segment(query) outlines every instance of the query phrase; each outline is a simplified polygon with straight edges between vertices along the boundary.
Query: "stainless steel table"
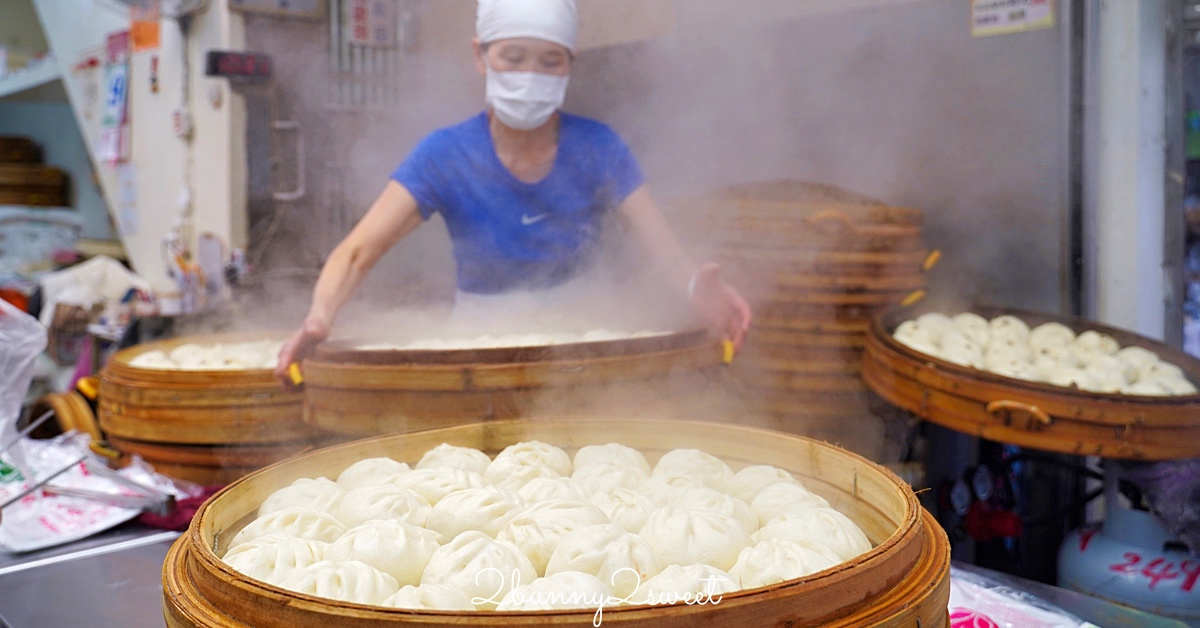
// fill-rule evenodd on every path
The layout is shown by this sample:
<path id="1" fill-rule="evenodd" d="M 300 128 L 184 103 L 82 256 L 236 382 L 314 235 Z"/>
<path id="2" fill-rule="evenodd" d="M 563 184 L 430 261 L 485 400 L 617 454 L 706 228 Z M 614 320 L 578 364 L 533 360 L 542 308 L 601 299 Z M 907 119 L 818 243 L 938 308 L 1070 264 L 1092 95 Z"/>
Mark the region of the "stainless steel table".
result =
<path id="1" fill-rule="evenodd" d="M 131 523 L 77 542 L 37 552 L 17 555 L 0 553 L 0 615 L 10 628 L 108 627 L 157 628 L 163 627 L 161 574 L 166 552 L 180 533 L 157 530 Z"/>

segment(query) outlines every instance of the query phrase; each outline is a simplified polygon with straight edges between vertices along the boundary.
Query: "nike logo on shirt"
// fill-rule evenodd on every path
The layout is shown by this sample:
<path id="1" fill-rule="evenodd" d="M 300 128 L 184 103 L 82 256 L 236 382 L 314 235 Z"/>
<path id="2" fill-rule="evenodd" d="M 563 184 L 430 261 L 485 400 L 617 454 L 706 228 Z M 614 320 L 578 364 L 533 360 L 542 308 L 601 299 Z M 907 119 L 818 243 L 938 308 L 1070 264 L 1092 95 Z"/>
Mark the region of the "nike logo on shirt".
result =
<path id="1" fill-rule="evenodd" d="M 529 226 L 537 223 L 543 220 L 549 216 L 549 212 L 531 216 L 528 214 L 523 214 L 521 217 L 521 222 L 523 226 Z"/>

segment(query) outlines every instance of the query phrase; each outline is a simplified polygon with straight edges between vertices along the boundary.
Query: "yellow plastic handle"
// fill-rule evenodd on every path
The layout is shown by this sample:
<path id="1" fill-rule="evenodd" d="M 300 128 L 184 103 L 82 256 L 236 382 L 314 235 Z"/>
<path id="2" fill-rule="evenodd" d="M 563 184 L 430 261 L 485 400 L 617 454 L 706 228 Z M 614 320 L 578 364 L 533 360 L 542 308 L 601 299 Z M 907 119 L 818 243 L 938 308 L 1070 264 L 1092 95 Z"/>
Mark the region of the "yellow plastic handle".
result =
<path id="1" fill-rule="evenodd" d="M 922 264 L 922 269 L 924 272 L 928 272 L 940 261 L 942 254 L 940 250 L 934 249 L 929 252 Z"/>
<path id="2" fill-rule="evenodd" d="M 997 400 L 989 403 L 986 407 L 986 411 L 994 417 L 1000 418 L 997 416 L 1003 412 L 1017 412 L 1025 414 L 1033 419 L 1026 429 L 1032 430 L 1039 427 L 1047 427 L 1051 425 L 1053 420 L 1046 412 L 1034 405 L 1010 400 Z"/>
<path id="3" fill-rule="evenodd" d="M 733 342 L 727 339 L 722 341 L 722 348 L 723 352 L 722 359 L 723 364 L 728 365 L 733 362 L 735 355 L 735 350 Z"/>
<path id="4" fill-rule="evenodd" d="M 296 386 L 301 386 L 304 382 L 304 378 L 298 363 L 291 363 L 288 367 L 288 373 L 290 381 Z"/>

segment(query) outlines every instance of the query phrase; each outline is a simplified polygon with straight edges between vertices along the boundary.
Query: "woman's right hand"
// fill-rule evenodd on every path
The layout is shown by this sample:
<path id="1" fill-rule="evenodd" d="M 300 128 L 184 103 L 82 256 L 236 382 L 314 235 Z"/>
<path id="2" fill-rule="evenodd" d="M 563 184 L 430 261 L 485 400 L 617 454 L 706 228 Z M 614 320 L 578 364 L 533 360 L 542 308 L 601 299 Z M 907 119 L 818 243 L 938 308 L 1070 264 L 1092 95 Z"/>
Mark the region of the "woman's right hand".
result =
<path id="1" fill-rule="evenodd" d="M 295 389 L 299 387 L 292 379 L 288 369 L 293 364 L 299 364 L 313 353 L 317 345 L 327 339 L 330 333 L 330 325 L 323 321 L 309 317 L 296 332 L 284 342 L 278 355 L 278 359 L 274 374 L 287 389 Z"/>

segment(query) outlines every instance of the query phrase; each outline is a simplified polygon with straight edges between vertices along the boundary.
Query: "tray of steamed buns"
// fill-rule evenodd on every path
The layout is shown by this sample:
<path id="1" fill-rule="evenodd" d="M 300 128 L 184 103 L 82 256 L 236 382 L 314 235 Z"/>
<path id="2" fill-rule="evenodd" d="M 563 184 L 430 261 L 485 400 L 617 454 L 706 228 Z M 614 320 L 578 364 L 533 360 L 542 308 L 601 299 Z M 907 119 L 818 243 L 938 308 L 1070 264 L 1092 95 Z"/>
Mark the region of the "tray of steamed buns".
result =
<path id="1" fill-rule="evenodd" d="M 889 308 L 872 319 L 863 360 L 863 376 L 875 394 L 932 422 L 988 439 L 1058 452 L 1128 459 L 1167 459 L 1200 455 L 1200 360 L 1148 337 L 1078 318 L 998 307 L 953 308 L 923 305 Z"/>
<path id="2" fill-rule="evenodd" d="M 369 439 L 312 452 L 269 467 L 230 485 L 202 506 L 186 534 L 173 546 L 164 566 L 164 598 L 168 626 L 434 626 L 583 625 L 590 621 L 629 626 L 946 625 L 949 555 L 946 535 L 919 505 L 911 489 L 883 467 L 834 446 L 797 436 L 733 425 L 653 420 L 545 420 L 486 422 Z"/>
<path id="3" fill-rule="evenodd" d="M 595 328 L 581 331 L 511 332 L 485 333 L 429 333 L 422 337 L 396 341 L 342 339 L 332 340 L 319 346 L 313 361 L 322 363 L 390 365 L 397 364 L 474 364 L 521 363 L 556 360 L 573 360 L 623 356 L 686 349 L 716 344 L 704 328 L 679 331 L 648 329 L 630 330 L 606 328 Z"/>

